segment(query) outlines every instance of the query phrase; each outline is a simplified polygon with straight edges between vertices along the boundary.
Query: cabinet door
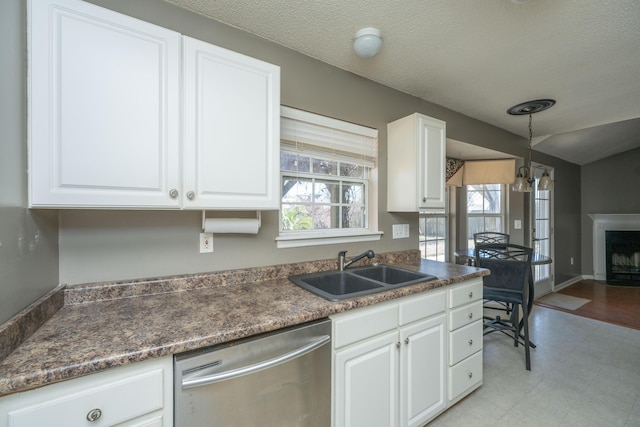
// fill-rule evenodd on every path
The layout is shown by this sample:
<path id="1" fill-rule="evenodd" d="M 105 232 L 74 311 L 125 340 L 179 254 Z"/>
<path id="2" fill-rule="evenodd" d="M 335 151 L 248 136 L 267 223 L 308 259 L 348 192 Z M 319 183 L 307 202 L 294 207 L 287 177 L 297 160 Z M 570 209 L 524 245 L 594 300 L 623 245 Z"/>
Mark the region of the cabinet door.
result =
<path id="1" fill-rule="evenodd" d="M 168 356 L 116 368 L 28 391 L 7 396 L 0 398 L 0 426 L 25 427 L 43 426 L 60 427 L 85 427 L 90 425 L 107 426 L 118 425 L 134 427 L 154 427 L 158 426 L 171 427 L 173 423 L 173 357 Z"/>
<path id="2" fill-rule="evenodd" d="M 418 203 L 420 208 L 445 208 L 445 178 L 446 126 L 445 122 L 425 116 L 419 115 L 418 120 L 419 162 L 419 199 Z"/>
<path id="3" fill-rule="evenodd" d="M 400 364 L 400 383 L 401 421 L 400 426 L 421 426 L 446 407 L 445 381 L 445 353 L 446 349 L 445 340 L 445 315 L 442 314 L 429 319 L 420 321 L 400 329 L 401 346 L 402 348 Z"/>
<path id="4" fill-rule="evenodd" d="M 333 393 L 334 409 L 334 427 L 389 427 L 397 425 L 398 415 L 397 409 L 398 401 L 398 354 L 397 343 L 398 335 L 396 331 L 367 340 L 336 352 L 335 356 Z"/>
<path id="5" fill-rule="evenodd" d="M 179 189 L 179 103 L 180 34 L 85 2 L 74 0 L 32 0 L 29 4 L 29 131 L 29 200 L 32 207 L 178 207 L 179 200 L 171 197 L 171 189 Z"/>
<path id="6" fill-rule="evenodd" d="M 185 177 L 184 175 L 185 208 L 200 208 L 279 209 L 279 195 L 280 72 L 279 67 L 188 37 L 183 37 Z"/>

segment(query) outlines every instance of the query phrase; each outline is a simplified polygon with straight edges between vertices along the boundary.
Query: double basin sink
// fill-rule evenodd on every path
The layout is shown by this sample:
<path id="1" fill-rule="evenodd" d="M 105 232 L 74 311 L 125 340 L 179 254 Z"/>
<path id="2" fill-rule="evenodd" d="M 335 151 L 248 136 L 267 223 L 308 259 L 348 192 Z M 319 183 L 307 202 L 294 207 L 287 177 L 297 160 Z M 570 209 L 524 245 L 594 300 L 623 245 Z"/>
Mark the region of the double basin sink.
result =
<path id="1" fill-rule="evenodd" d="M 355 268 L 342 271 L 335 270 L 299 275 L 288 277 L 292 282 L 311 292 L 328 300 L 337 301 L 381 292 L 405 286 L 437 279 L 437 277 L 427 274 L 386 265 L 375 265 L 375 266 Z"/>

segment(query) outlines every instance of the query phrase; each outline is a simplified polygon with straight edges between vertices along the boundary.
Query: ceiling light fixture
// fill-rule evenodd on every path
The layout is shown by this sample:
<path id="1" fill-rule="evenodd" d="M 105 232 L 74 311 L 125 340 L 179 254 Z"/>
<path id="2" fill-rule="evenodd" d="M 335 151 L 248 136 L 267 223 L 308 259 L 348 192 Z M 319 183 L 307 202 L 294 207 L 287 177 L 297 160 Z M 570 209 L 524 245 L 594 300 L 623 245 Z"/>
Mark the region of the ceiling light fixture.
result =
<path id="1" fill-rule="evenodd" d="M 365 59 L 371 58 L 377 55 L 380 51 L 382 46 L 381 31 L 375 28 L 370 27 L 359 30 L 356 34 L 353 44 L 354 51 L 358 57 Z"/>
<path id="2" fill-rule="evenodd" d="M 532 192 L 532 185 L 535 180 L 534 172 L 532 166 L 532 114 L 540 112 L 552 107 L 557 102 L 552 99 L 541 99 L 522 103 L 509 108 L 506 113 L 513 115 L 529 115 L 529 132 L 528 155 L 528 160 L 526 166 L 521 166 L 518 170 L 514 184 L 512 186 L 512 190 L 518 192 Z M 542 176 L 539 181 L 538 186 L 538 191 L 549 190 L 553 189 L 553 182 L 546 168 L 545 169 Z"/>

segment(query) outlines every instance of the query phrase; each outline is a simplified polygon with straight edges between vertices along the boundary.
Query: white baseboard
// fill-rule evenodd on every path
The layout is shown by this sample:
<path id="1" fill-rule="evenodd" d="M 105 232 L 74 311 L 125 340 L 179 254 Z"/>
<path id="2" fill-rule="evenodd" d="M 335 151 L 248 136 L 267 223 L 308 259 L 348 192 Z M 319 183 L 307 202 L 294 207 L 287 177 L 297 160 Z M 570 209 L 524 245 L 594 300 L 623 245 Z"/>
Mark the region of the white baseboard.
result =
<path id="1" fill-rule="evenodd" d="M 584 275 L 580 275 L 582 276 L 577 276 L 564 282 L 557 284 L 554 285 L 554 292 L 556 292 L 567 287 L 572 285 L 582 280 L 593 280 L 594 276 Z"/>

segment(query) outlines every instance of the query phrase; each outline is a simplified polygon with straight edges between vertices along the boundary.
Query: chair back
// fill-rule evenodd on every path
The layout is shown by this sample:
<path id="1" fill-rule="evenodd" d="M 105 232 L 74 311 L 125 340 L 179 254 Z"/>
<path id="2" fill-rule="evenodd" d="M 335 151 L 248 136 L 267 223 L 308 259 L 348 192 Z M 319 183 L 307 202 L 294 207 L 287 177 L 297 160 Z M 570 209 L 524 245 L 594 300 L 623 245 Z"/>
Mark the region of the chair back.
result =
<path id="1" fill-rule="evenodd" d="M 510 235 L 508 234 L 496 232 L 481 232 L 477 233 L 474 233 L 473 237 L 474 239 L 474 243 L 477 247 L 478 244 L 505 243 L 509 243 Z"/>
<path id="2" fill-rule="evenodd" d="M 490 244 L 479 244 L 475 249 L 475 256 L 476 266 L 491 270 L 491 275 L 483 277 L 483 284 L 485 288 L 521 293 L 526 297 L 528 294 L 528 283 L 531 273 L 531 267 L 532 249 L 520 245 L 504 243 L 492 243 Z"/>

